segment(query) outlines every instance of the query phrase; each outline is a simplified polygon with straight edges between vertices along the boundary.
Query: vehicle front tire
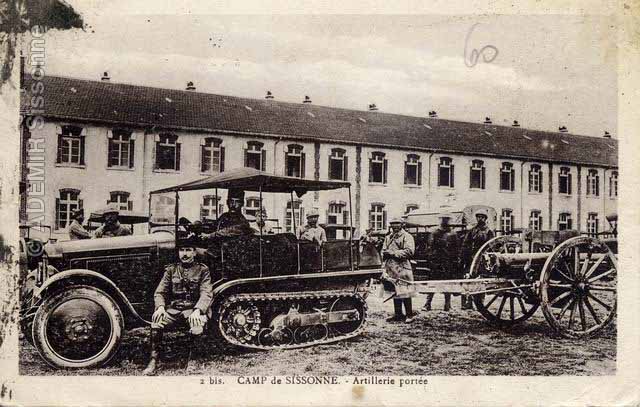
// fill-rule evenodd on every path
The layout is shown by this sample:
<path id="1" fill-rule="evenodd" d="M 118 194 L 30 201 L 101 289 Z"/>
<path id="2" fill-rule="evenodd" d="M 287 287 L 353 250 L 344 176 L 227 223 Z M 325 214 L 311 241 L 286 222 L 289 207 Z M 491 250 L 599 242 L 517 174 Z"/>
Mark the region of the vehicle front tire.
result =
<path id="1" fill-rule="evenodd" d="M 124 326 L 123 315 L 117 303 L 106 293 L 98 288 L 86 286 L 72 286 L 45 299 L 38 309 L 34 318 L 32 332 L 35 346 L 42 357 L 48 364 L 56 368 L 93 368 L 103 366 L 114 356 L 120 344 Z"/>

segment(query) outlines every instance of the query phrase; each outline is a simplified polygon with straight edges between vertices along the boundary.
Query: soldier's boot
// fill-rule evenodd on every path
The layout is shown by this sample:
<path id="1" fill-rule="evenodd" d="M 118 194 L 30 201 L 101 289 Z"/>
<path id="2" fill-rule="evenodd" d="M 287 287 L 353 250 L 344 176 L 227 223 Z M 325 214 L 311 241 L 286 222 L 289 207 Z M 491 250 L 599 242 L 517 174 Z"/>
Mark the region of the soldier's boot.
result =
<path id="1" fill-rule="evenodd" d="M 162 331 L 158 329 L 150 328 L 150 346 L 151 348 L 150 359 L 146 367 L 143 371 L 142 374 L 146 376 L 155 374 L 159 364 L 160 354 L 160 350 L 162 338 Z"/>
<path id="2" fill-rule="evenodd" d="M 406 315 L 405 323 L 412 323 L 415 319 L 418 316 L 412 310 L 412 302 L 411 298 L 407 298 L 403 300 L 405 309 Z"/>
<path id="3" fill-rule="evenodd" d="M 426 296 L 426 300 L 423 310 L 427 311 L 431 311 L 432 310 L 432 306 L 431 306 L 434 295 L 433 293 L 428 293 Z"/>
<path id="4" fill-rule="evenodd" d="M 193 331 L 189 333 L 190 338 L 189 343 L 189 353 L 187 365 L 186 369 L 188 373 L 196 372 L 201 369 L 204 362 L 205 352 L 204 341 L 206 338 L 201 331 L 195 331 L 200 333 L 194 333 Z"/>
<path id="5" fill-rule="evenodd" d="M 401 299 L 395 299 L 393 300 L 394 306 L 394 316 L 386 319 L 386 322 L 395 322 L 404 320 L 404 317 L 402 313 L 402 308 L 403 300 Z"/>
<path id="6" fill-rule="evenodd" d="M 451 307 L 451 294 L 444 293 L 444 298 L 445 302 L 444 307 L 444 311 L 450 311 Z"/>

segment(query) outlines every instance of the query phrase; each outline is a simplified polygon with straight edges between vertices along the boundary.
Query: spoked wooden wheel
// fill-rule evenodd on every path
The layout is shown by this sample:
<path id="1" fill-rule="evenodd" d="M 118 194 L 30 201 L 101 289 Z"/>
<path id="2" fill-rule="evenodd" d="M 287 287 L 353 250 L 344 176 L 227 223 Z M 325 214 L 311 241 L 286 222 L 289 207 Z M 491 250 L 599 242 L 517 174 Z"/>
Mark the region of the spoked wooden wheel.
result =
<path id="1" fill-rule="evenodd" d="M 531 317 L 537 310 L 539 303 L 532 289 L 526 288 L 514 288 L 492 293 L 474 295 L 473 300 L 479 312 L 490 322 L 501 327 L 509 327 L 524 321 Z M 522 252 L 522 243 L 519 238 L 512 236 L 498 236 L 488 241 L 483 245 L 475 256 L 470 269 L 471 278 L 497 277 L 495 266 L 486 255 L 492 253 L 515 253 Z"/>
<path id="2" fill-rule="evenodd" d="M 611 322 L 616 312 L 617 276 L 617 260 L 615 256 L 603 242 L 593 238 L 580 236 L 570 239 L 560 244 L 546 261 L 540 279 L 540 293 L 544 315 L 551 327 L 562 336 L 569 338 L 577 338 L 590 336 L 599 332 Z"/>

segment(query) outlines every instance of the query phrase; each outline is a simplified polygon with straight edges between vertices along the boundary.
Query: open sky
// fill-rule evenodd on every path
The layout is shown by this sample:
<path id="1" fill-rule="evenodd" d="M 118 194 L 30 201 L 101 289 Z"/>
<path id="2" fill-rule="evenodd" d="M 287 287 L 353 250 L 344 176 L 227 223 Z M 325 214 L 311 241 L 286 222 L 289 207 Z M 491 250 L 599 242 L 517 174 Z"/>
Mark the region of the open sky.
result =
<path id="1" fill-rule="evenodd" d="M 525 127 L 554 131 L 563 124 L 573 133 L 600 137 L 606 129 L 616 136 L 617 99 L 615 31 L 614 21 L 608 17 L 550 16 L 322 15 L 234 16 L 185 14 L 181 15 L 106 14 L 95 9 L 83 13 L 87 29 L 63 32 L 51 31 L 46 38 L 46 74 L 97 79 L 107 70 L 113 81 L 180 89 L 193 80 L 199 91 L 248 97 L 263 98 L 267 90 L 272 91 L 277 100 L 300 102 L 308 94 L 315 104 L 365 110 L 369 103 L 375 103 L 381 111 L 426 117 L 428 111 L 436 110 L 441 118 L 479 122 L 489 115 L 494 123 L 509 125 L 515 118 Z M 475 66 L 468 67 L 470 51 L 487 45 L 494 46 L 498 53 L 488 48 L 483 55 L 496 58 L 484 63 L 482 55 Z"/>

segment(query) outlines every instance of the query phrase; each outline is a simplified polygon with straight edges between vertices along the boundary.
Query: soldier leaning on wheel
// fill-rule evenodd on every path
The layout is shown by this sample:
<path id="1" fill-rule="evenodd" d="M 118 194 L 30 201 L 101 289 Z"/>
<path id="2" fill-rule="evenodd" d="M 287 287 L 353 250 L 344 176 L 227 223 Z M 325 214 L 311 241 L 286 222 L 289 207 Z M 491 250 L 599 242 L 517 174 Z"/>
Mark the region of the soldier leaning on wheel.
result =
<path id="1" fill-rule="evenodd" d="M 467 232 L 462 244 L 460 257 L 463 270 L 468 273 L 475 255 L 484 244 L 495 236 L 493 231 L 487 226 L 488 212 L 486 209 L 480 209 L 475 214 L 477 224 Z M 470 296 L 463 296 L 462 299 L 463 304 L 462 309 L 473 309 L 473 303 Z"/>
<path id="2" fill-rule="evenodd" d="M 202 334 L 209 317 L 209 309 L 212 298 L 212 283 L 208 267 L 195 261 L 196 251 L 195 239 L 189 239 L 179 249 L 179 263 L 173 264 L 166 267 L 162 278 L 154 294 L 155 309 L 152 318 L 150 341 L 151 345 L 151 353 L 148 365 L 143 372 L 144 376 L 154 374 L 159 363 L 163 330 L 189 327 L 193 342 Z"/>

